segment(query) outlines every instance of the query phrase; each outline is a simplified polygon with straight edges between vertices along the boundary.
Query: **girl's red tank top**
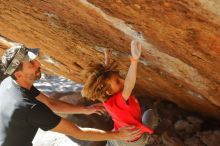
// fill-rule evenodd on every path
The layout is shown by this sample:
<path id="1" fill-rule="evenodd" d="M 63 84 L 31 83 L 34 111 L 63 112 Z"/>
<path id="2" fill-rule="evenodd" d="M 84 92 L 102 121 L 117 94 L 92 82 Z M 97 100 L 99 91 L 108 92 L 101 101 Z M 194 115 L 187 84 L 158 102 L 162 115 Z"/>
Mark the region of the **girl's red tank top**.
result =
<path id="1" fill-rule="evenodd" d="M 122 92 L 120 92 L 115 95 L 111 97 L 107 100 L 104 102 L 104 106 L 109 114 L 110 114 L 114 122 L 114 128 L 116 132 L 119 128 L 129 125 L 134 125 L 140 128 L 141 129 L 142 133 L 146 132 L 150 134 L 153 134 L 154 132 L 152 129 L 142 124 L 141 119 L 141 112 L 139 103 L 135 96 L 130 96 L 127 102 L 124 99 L 122 95 Z"/>

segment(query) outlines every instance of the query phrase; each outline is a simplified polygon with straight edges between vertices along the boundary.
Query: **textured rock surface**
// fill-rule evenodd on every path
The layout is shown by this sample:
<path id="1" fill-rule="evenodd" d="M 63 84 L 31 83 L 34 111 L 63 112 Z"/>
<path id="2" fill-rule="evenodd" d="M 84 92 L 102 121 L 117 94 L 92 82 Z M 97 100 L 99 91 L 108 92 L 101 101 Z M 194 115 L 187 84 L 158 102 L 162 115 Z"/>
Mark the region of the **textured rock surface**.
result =
<path id="1" fill-rule="evenodd" d="M 126 73 L 129 63 L 128 57 L 130 40 L 135 38 L 140 40 L 145 48 L 139 65 L 137 83 L 136 93 L 143 96 L 145 95 L 167 99 L 187 109 L 199 112 L 205 115 L 220 118 L 220 56 L 220 2 L 217 0 L 155 0 L 139 0 L 135 1 L 121 0 L 110 0 L 106 1 L 102 0 L 76 0 L 72 1 L 62 0 L 45 0 L 41 1 L 27 0 L 0 0 L 0 35 L 31 47 L 37 47 L 41 48 L 41 52 L 42 68 L 54 74 L 65 76 L 80 83 L 83 82 L 79 72 L 89 63 L 103 60 L 103 48 L 114 48 L 114 58 L 118 63 L 123 73 Z M 0 54 L 4 51 L 0 49 Z"/>

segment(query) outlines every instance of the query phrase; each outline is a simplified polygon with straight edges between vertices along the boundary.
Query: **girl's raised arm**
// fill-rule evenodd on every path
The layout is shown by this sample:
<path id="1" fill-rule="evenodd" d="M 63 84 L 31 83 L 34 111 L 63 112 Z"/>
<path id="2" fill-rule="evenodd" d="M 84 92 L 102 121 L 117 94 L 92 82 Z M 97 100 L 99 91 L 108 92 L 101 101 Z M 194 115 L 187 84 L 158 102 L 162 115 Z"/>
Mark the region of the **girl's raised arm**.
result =
<path id="1" fill-rule="evenodd" d="M 136 81 L 136 77 L 137 67 L 138 59 L 140 58 L 141 54 L 141 44 L 138 42 L 133 40 L 131 43 L 131 53 L 132 57 L 129 59 L 131 59 L 131 63 L 125 80 L 124 88 L 122 94 L 123 98 L 126 100 L 128 100 L 129 96 L 130 96 L 133 89 L 135 85 Z"/>

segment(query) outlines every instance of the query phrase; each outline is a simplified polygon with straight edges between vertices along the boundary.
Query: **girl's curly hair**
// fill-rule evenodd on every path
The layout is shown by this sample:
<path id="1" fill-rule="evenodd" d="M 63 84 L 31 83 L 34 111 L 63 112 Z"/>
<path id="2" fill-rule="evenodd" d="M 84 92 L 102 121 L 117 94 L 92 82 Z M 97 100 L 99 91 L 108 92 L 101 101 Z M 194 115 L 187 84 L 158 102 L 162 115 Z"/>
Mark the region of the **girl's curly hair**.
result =
<path id="1" fill-rule="evenodd" d="M 84 87 L 81 92 L 82 96 L 92 100 L 97 100 L 95 99 L 102 101 L 108 98 L 108 96 L 105 91 L 109 91 L 110 87 L 110 85 L 106 83 L 107 80 L 111 78 L 112 75 L 119 75 L 119 71 L 115 69 L 117 69 L 117 67 L 116 62 L 113 62 L 107 66 L 106 65 L 101 63 L 95 64 L 91 64 L 82 71 L 82 76 L 83 76 L 85 80 L 84 83 Z"/>

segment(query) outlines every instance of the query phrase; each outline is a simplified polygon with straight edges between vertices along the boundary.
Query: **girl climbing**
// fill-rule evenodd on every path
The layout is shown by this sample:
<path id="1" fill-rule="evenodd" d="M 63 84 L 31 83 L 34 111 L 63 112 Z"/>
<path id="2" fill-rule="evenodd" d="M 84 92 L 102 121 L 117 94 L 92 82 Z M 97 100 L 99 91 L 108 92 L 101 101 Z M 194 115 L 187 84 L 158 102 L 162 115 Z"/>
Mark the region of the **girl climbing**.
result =
<path id="1" fill-rule="evenodd" d="M 131 41 L 131 63 L 125 80 L 121 77 L 118 70 L 116 70 L 116 66 L 115 62 L 110 63 L 110 58 L 111 53 L 105 53 L 105 64 L 95 64 L 91 65 L 82 72 L 86 80 L 82 92 L 82 96 L 86 97 L 89 99 L 96 100 L 96 99 L 102 102 L 107 111 L 111 116 L 114 122 L 114 130 L 117 131 L 122 127 L 129 125 L 134 125 L 140 128 L 142 132 L 141 135 L 129 141 L 108 141 L 108 146 L 143 146 L 148 143 L 149 136 L 154 133 L 153 126 L 155 126 L 153 121 L 155 121 L 155 115 L 152 109 L 145 112 L 142 117 L 139 103 L 135 96 L 131 95 L 133 89 L 135 85 L 136 81 L 137 64 L 140 57 L 142 48 L 140 43 L 136 41 Z"/>

